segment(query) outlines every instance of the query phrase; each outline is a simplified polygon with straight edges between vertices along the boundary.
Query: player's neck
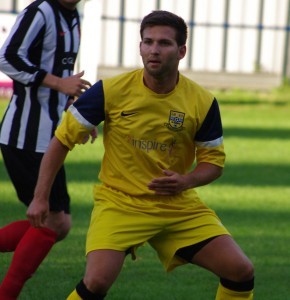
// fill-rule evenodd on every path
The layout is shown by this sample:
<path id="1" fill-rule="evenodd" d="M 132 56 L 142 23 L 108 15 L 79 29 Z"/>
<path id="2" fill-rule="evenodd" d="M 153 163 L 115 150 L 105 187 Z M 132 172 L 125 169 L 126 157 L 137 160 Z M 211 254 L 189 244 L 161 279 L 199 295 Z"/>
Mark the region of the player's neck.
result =
<path id="1" fill-rule="evenodd" d="M 145 72 L 144 71 L 144 76 L 143 81 L 146 87 L 147 87 L 153 91 L 158 94 L 166 94 L 170 93 L 174 89 L 178 82 L 179 78 L 179 73 L 177 72 L 174 76 L 170 75 L 171 76 L 166 76 L 158 77 L 150 75 Z"/>

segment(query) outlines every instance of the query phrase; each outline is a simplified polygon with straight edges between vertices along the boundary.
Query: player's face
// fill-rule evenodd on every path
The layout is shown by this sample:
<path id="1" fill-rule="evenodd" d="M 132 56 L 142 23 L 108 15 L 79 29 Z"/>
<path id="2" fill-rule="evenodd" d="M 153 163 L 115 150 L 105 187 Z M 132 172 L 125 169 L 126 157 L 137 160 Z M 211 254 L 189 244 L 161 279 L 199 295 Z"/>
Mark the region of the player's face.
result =
<path id="1" fill-rule="evenodd" d="M 78 2 L 82 1 L 80 0 L 57 0 L 61 5 L 68 9 L 73 10 L 76 8 Z"/>
<path id="2" fill-rule="evenodd" d="M 143 38 L 140 44 L 140 55 L 141 55 L 145 70 L 150 76 L 158 77 L 172 73 L 176 73 L 178 69 L 179 61 L 184 57 L 186 50 L 186 46 L 178 46 L 175 38 L 176 32 L 174 28 L 167 26 L 152 26 L 144 29 L 143 34 Z"/>

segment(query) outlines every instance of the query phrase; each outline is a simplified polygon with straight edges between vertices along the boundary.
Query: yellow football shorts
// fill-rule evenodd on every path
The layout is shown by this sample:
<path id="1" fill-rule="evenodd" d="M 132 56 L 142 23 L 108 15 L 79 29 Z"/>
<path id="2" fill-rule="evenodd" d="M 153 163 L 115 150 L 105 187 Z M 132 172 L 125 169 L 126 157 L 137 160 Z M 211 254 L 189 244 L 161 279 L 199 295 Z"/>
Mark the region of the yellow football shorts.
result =
<path id="1" fill-rule="evenodd" d="M 201 202 L 194 190 L 189 190 L 177 196 L 142 196 L 134 197 L 115 190 L 103 185 L 100 186 L 96 185 L 94 189 L 94 207 L 92 212 L 90 225 L 87 236 L 86 249 L 86 253 L 96 250 L 107 249 L 120 251 L 133 250 L 132 255 L 134 258 L 136 249 L 147 241 L 157 252 L 160 260 L 168 272 L 180 265 L 185 264 L 185 261 L 175 256 L 175 252 L 179 249 L 186 246 L 192 245 L 212 237 L 229 233 L 223 225 L 213 210 L 210 209 Z"/>

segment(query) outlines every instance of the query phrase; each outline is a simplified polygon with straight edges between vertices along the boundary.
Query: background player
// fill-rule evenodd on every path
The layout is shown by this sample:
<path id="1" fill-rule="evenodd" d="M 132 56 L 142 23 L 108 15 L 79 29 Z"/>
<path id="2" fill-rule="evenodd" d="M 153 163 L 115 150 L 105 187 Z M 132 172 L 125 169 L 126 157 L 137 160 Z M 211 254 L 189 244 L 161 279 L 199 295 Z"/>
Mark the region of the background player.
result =
<path id="1" fill-rule="evenodd" d="M 80 0 L 36 0 L 20 13 L 11 31 L 0 52 L 0 69 L 13 79 L 13 94 L 1 124 L 0 142 L 2 155 L 7 171 L 16 190 L 19 200 L 28 206 L 32 199 L 41 160 L 64 110 L 72 101 L 74 96 L 78 96 L 91 85 L 82 78 L 84 72 L 73 75 L 74 66 L 79 48 L 80 38 L 80 21 L 76 6 Z M 63 166 L 58 173 L 51 191 L 50 202 L 50 212 L 48 212 L 44 228 L 33 228 L 27 220 L 16 221 L 0 229 L 0 252 L 15 252 L 9 269 L 0 286 L 0 300 L 16 299 L 27 279 L 31 277 L 56 241 L 62 240 L 67 234 L 71 226 L 70 209 L 70 200 L 67 190 L 65 172 Z"/>

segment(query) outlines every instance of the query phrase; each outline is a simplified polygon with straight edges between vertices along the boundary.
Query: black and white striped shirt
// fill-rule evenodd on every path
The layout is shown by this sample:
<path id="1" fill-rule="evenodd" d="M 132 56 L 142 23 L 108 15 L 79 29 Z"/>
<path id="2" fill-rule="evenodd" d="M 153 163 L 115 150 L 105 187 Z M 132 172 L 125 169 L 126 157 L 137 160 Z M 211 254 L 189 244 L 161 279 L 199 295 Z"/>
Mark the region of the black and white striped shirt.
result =
<path id="1" fill-rule="evenodd" d="M 40 85 L 47 73 L 53 74 L 59 77 L 67 77 L 72 75 L 80 41 L 80 24 L 78 12 L 67 10 L 60 5 L 57 0 L 36 0 L 23 11 L 19 15 L 8 37 L 0 51 L 0 70 L 13 79 L 14 92 L 1 124 L 0 143 L 18 148 L 38 152 L 45 152 L 68 101 L 68 96 Z"/>

